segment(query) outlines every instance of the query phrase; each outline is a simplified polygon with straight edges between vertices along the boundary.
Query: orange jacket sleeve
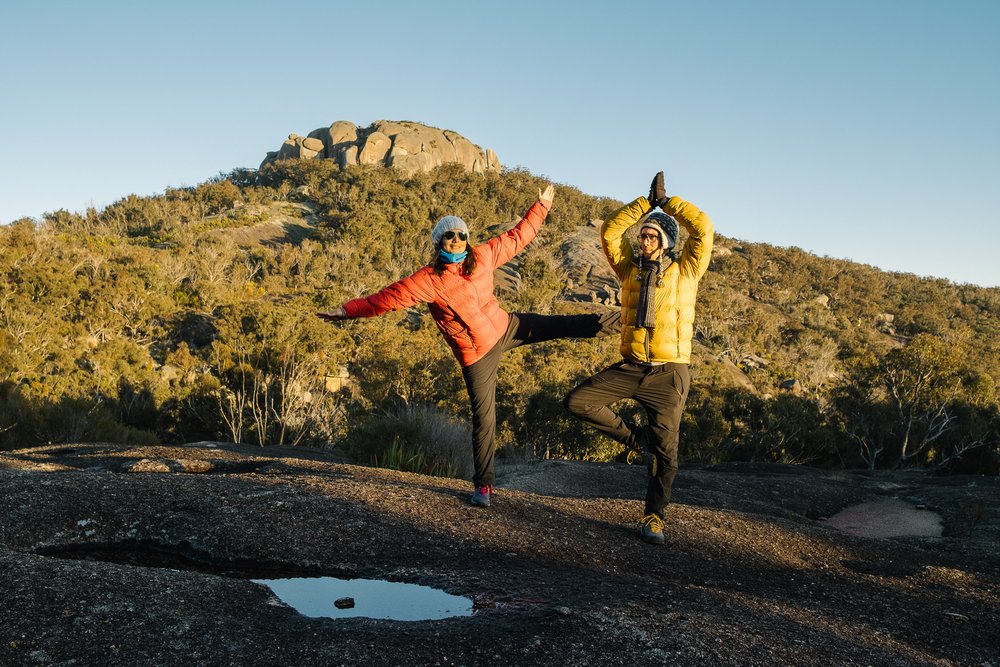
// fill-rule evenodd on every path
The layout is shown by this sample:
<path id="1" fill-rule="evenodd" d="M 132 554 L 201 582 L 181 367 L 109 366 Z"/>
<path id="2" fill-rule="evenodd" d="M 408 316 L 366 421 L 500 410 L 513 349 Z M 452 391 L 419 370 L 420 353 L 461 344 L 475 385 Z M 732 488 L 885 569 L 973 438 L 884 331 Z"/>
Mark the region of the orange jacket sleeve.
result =
<path id="1" fill-rule="evenodd" d="M 432 302 L 435 298 L 435 293 L 431 279 L 431 267 L 425 267 L 415 273 L 387 286 L 375 294 L 346 302 L 343 306 L 349 318 L 372 317 L 396 310 L 404 309 L 420 303 Z"/>
<path id="2" fill-rule="evenodd" d="M 511 229 L 489 240 L 485 245 L 491 255 L 491 269 L 495 269 L 509 261 L 535 238 L 543 222 L 547 216 L 549 209 L 542 201 L 536 201 L 528 210 L 519 222 Z"/>

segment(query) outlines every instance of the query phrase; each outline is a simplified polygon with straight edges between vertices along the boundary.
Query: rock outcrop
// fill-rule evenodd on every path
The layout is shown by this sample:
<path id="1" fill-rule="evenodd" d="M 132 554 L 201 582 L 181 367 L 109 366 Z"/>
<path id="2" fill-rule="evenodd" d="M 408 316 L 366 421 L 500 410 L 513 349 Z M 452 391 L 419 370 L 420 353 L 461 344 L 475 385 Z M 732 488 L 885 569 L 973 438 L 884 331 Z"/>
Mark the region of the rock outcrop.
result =
<path id="1" fill-rule="evenodd" d="M 10 610 L 0 615 L 0 665 L 20 665 L 346 665 L 439 664 L 470 665 L 504 660 L 511 665 L 803 665 L 997 665 L 994 628 L 1000 620 L 1000 479 L 978 476 L 941 478 L 914 471 L 829 471 L 772 464 L 681 465 L 669 511 L 669 547 L 644 546 L 635 533 L 646 484 L 645 466 L 556 460 L 499 465 L 502 502 L 488 512 L 468 507 L 468 481 L 348 465 L 335 450 L 201 443 L 169 447 L 72 443 L 0 453 L 0 594 Z M 280 600 L 260 579 L 321 576 L 418 584 L 472 599 L 471 616 L 410 622 L 334 617 L 337 594 L 308 616 Z M 904 509 L 933 508 L 944 520 L 945 537 L 855 537 L 833 517 L 852 509 L 852 525 L 864 525 L 857 504 L 892 500 Z"/>
<path id="2" fill-rule="evenodd" d="M 609 265 L 600 246 L 599 237 L 594 228 L 600 226 L 600 221 L 592 221 L 589 226 L 585 225 L 579 227 L 565 239 L 559 248 L 557 257 L 566 276 L 567 290 L 565 296 L 566 300 L 597 303 L 615 307 L 620 306 L 620 289 L 619 282 Z"/>
<path id="3" fill-rule="evenodd" d="M 443 164 L 456 163 L 475 173 L 499 172 L 501 167 L 496 154 L 490 149 L 483 149 L 457 133 L 413 122 L 380 120 L 365 128 L 360 128 L 347 121 L 337 121 L 327 128 L 316 129 L 305 137 L 292 133 L 277 151 L 269 152 L 263 161 L 261 167 L 271 162 L 288 159 L 313 159 L 322 158 L 334 160 L 342 167 L 353 165 L 379 165 L 396 168 L 407 174 L 429 171 Z"/>

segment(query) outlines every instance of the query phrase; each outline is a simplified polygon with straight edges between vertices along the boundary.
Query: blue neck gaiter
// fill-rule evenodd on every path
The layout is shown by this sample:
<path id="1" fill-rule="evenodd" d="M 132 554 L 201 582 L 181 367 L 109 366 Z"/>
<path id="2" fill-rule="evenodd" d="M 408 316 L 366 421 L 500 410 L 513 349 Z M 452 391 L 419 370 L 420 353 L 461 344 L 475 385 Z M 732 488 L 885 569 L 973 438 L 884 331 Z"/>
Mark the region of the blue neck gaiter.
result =
<path id="1" fill-rule="evenodd" d="M 461 262 L 465 259 L 468 254 L 468 250 L 461 253 L 450 253 L 440 248 L 439 253 L 442 259 L 447 263 L 457 263 Z"/>

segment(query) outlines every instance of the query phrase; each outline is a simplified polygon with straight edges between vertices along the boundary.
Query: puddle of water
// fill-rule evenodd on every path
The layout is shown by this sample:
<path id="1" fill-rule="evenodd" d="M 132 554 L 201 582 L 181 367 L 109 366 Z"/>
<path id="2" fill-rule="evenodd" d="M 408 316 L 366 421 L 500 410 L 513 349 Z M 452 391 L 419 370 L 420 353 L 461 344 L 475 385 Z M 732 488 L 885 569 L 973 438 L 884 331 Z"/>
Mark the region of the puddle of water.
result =
<path id="1" fill-rule="evenodd" d="M 452 595 L 431 587 L 380 580 L 309 576 L 291 576 L 305 574 L 310 571 L 299 567 L 275 565 L 268 567 L 260 563 L 218 560 L 184 542 L 177 545 L 160 544 L 150 541 L 134 540 L 115 543 L 93 543 L 43 547 L 36 550 L 36 554 L 50 557 L 107 562 L 140 567 L 168 568 L 250 580 L 269 587 L 280 600 L 306 616 L 336 618 L 363 617 L 377 619 L 410 621 L 437 620 L 460 616 L 471 616 L 474 611 L 472 598 Z M 91 519 L 78 521 L 78 526 L 83 529 L 90 525 Z"/>
<path id="2" fill-rule="evenodd" d="M 280 600 L 304 615 L 312 617 L 342 618 L 359 617 L 404 621 L 437 620 L 458 616 L 472 616 L 473 607 L 471 598 L 452 595 L 440 590 L 420 585 L 369 579 L 340 579 L 332 577 L 312 577 L 314 578 L 254 579 L 254 582 L 268 586 Z M 352 598 L 355 606 L 341 609 L 334 603 L 345 598 Z"/>

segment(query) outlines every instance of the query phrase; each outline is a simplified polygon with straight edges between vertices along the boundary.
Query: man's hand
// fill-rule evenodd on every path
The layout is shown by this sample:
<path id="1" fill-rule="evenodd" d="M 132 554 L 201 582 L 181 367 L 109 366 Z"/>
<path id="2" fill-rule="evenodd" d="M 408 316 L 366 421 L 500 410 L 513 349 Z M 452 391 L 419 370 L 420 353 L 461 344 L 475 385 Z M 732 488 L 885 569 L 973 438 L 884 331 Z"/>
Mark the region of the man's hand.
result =
<path id="1" fill-rule="evenodd" d="M 540 190 L 539 189 L 538 200 L 545 204 L 547 208 L 550 208 L 554 199 L 555 191 L 554 187 L 551 184 L 546 187 L 544 191 Z"/>
<path id="2" fill-rule="evenodd" d="M 317 312 L 316 315 L 325 321 L 330 322 L 334 322 L 345 319 L 347 318 L 347 314 L 344 308 L 340 307 L 332 311 Z"/>
<path id="3" fill-rule="evenodd" d="M 661 207 L 667 202 L 668 198 L 666 195 L 664 178 L 664 174 L 661 170 L 656 175 L 652 181 L 648 198 L 652 208 Z"/>

